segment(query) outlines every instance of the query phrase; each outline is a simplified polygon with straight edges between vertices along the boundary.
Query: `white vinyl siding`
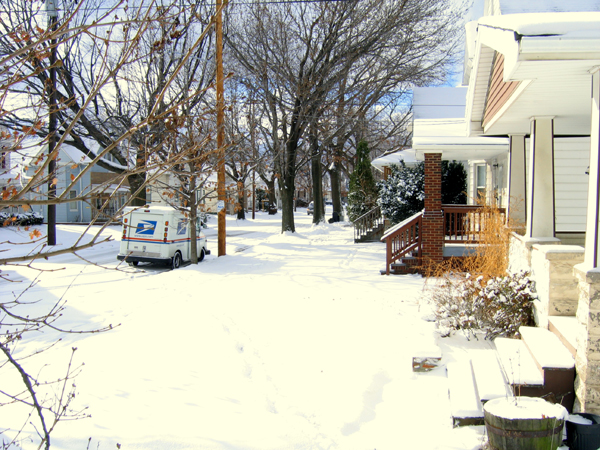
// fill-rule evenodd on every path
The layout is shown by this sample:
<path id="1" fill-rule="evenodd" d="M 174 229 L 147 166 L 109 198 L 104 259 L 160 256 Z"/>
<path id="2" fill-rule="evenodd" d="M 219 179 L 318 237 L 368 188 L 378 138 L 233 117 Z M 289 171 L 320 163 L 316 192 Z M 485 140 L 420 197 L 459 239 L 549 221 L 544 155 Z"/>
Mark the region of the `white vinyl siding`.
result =
<path id="1" fill-rule="evenodd" d="M 584 173 L 588 170 L 589 162 L 590 138 L 555 138 L 554 142 L 555 208 L 555 229 L 556 233 L 565 232 L 586 232 L 588 186 L 589 176 Z M 526 139 L 527 173 L 527 190 L 529 186 L 530 139 Z"/>
<path id="2" fill-rule="evenodd" d="M 585 232 L 587 207 L 588 187 L 589 177 L 586 173 L 589 166 L 590 138 L 556 138 L 555 143 L 555 199 L 556 221 L 556 232 L 571 231 Z"/>

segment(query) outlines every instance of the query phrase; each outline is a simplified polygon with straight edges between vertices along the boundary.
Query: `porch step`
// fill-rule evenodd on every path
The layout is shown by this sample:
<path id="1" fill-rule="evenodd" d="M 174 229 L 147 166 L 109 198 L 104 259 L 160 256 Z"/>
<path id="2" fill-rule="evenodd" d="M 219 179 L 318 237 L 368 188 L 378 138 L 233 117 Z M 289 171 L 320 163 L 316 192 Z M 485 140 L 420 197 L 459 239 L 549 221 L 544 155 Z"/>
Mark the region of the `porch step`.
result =
<path id="1" fill-rule="evenodd" d="M 558 337 L 548 330 L 535 327 L 520 327 L 521 340 L 515 339 L 498 338 L 494 341 L 503 367 L 504 373 L 515 395 L 542 397 L 561 404 L 571 411 L 573 406 L 574 398 L 574 381 L 575 375 L 574 358 L 563 344 L 559 341 Z"/>
<path id="2" fill-rule="evenodd" d="M 539 389 L 543 388 L 544 379 L 542 374 L 525 344 L 522 340 L 518 339 L 500 338 L 496 338 L 494 341 L 502 367 L 505 376 L 513 390 L 518 395 L 520 389 L 526 387 Z"/>
<path id="3" fill-rule="evenodd" d="M 357 237 L 354 241 L 355 243 L 372 242 L 379 242 L 385 230 L 385 224 L 382 223 Z"/>
<path id="4" fill-rule="evenodd" d="M 447 374 L 449 386 L 449 392 L 452 418 L 454 427 L 460 426 L 477 425 L 482 425 L 484 422 L 483 408 L 478 396 L 472 369 L 471 360 L 447 363 Z"/>
<path id="5" fill-rule="evenodd" d="M 549 330 L 553 332 L 558 337 L 561 342 L 569 351 L 573 357 L 576 357 L 576 328 L 578 322 L 576 316 L 549 316 Z"/>
<path id="6" fill-rule="evenodd" d="M 420 262 L 418 258 L 411 256 L 405 256 L 400 259 L 399 262 L 393 263 L 390 266 L 390 274 L 398 275 L 405 274 L 413 274 L 418 272 Z M 380 273 L 385 276 L 386 270 L 381 270 Z"/>
<path id="7" fill-rule="evenodd" d="M 489 400 L 496 398 L 506 397 L 509 393 L 506 382 L 503 375 L 494 350 L 483 350 L 472 353 L 471 359 L 449 363 L 447 369 L 449 384 L 449 395 L 453 422 L 453 426 L 481 425 L 484 421 L 483 416 L 483 405 Z"/>
<path id="8" fill-rule="evenodd" d="M 523 340 L 526 344 L 541 370 L 550 369 L 563 369 L 567 370 L 574 369 L 574 358 L 554 333 L 548 330 L 537 327 L 520 327 L 519 330 Z"/>
<path id="9" fill-rule="evenodd" d="M 472 364 L 477 385 L 479 397 L 482 403 L 492 399 L 506 397 L 510 392 L 496 355 L 496 351 L 491 350 L 479 352 L 472 360 Z"/>

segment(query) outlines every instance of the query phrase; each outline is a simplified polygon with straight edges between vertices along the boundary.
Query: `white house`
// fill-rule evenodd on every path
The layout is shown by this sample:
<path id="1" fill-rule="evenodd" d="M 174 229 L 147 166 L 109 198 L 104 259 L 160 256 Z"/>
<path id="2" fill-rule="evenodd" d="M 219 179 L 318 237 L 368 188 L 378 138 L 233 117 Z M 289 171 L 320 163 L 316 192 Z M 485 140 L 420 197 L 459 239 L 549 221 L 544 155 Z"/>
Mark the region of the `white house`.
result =
<path id="1" fill-rule="evenodd" d="M 415 117 L 413 145 L 417 158 L 425 161 L 426 210 L 418 220 L 418 229 L 427 235 L 420 248 L 422 261 L 442 261 L 444 245 L 444 215 L 439 198 L 439 167 L 442 159 L 468 160 L 472 170 L 469 179 L 470 195 L 480 192 L 491 202 L 507 208 L 509 215 L 521 221 L 523 232 L 513 234 L 510 258 L 510 270 L 528 269 L 536 281 L 539 298 L 535 310 L 537 327 L 553 329 L 564 336 L 570 334 L 569 345 L 575 356 L 575 410 L 600 414 L 600 0 L 557 1 L 486 0 L 483 17 L 468 25 L 463 88 L 415 90 L 415 111 L 430 111 L 441 105 L 438 117 Z M 458 114 L 458 98 L 464 98 L 464 115 Z M 573 332 L 564 334 L 558 329 L 565 326 Z"/>

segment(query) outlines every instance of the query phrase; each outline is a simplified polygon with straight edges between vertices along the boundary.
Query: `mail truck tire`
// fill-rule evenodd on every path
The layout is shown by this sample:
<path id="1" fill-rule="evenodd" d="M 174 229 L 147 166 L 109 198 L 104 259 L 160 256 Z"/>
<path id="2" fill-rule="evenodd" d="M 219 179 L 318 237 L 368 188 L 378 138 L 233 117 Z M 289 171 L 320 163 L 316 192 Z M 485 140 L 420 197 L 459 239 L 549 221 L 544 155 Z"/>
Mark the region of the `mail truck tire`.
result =
<path id="1" fill-rule="evenodd" d="M 177 269 L 181 266 L 182 260 L 181 253 L 177 251 L 173 257 L 172 266 L 173 269 Z"/>
<path id="2" fill-rule="evenodd" d="M 203 247 L 201 250 L 201 252 L 198 258 L 198 262 L 200 262 L 204 260 L 205 256 L 205 251 Z"/>
<path id="3" fill-rule="evenodd" d="M 140 262 L 136 261 L 130 261 L 128 264 L 131 266 L 138 266 L 138 263 Z"/>

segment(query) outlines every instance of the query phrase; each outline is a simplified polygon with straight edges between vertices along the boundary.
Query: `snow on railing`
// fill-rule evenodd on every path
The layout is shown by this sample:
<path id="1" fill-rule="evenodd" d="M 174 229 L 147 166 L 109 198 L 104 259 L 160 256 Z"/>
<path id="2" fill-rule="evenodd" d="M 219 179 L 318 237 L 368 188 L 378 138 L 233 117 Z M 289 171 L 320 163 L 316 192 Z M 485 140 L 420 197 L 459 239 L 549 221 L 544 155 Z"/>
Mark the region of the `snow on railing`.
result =
<path id="1" fill-rule="evenodd" d="M 383 225 L 385 220 L 381 212 L 381 208 L 378 206 L 368 212 L 364 214 L 357 219 L 353 222 L 354 228 L 354 238 L 356 242 L 368 235 L 368 234 L 382 225 Z"/>

